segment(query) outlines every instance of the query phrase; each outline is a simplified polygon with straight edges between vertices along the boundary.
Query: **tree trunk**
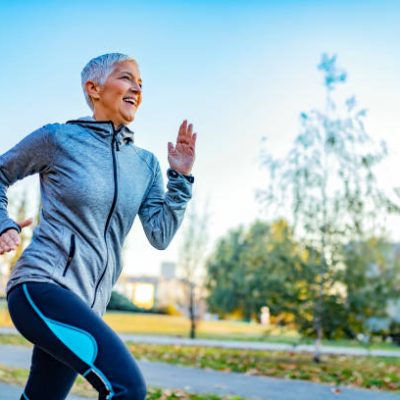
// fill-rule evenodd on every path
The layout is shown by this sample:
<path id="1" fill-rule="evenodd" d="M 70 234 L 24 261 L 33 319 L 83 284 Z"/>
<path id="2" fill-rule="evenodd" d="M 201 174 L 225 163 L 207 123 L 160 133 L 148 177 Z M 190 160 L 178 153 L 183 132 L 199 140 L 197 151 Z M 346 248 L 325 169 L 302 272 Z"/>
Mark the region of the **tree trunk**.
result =
<path id="1" fill-rule="evenodd" d="M 321 345 L 323 333 L 322 324 L 321 317 L 322 319 L 322 303 L 321 305 L 322 300 L 320 296 L 316 301 L 315 308 L 315 314 L 314 321 L 315 331 L 317 336 L 315 342 L 315 349 L 314 353 L 313 360 L 316 364 L 321 362 Z M 321 292 L 320 295 L 321 297 Z"/>
<path id="2" fill-rule="evenodd" d="M 191 339 L 195 339 L 196 335 L 196 317 L 195 312 L 194 285 L 192 282 L 189 282 L 189 312 L 191 323 L 190 333 L 190 337 Z"/>
<path id="3" fill-rule="evenodd" d="M 320 363 L 321 361 L 321 350 L 322 332 L 322 328 L 320 324 L 321 323 L 319 323 L 316 328 L 317 337 L 315 341 L 315 350 L 313 358 L 313 361 L 316 363 Z"/>

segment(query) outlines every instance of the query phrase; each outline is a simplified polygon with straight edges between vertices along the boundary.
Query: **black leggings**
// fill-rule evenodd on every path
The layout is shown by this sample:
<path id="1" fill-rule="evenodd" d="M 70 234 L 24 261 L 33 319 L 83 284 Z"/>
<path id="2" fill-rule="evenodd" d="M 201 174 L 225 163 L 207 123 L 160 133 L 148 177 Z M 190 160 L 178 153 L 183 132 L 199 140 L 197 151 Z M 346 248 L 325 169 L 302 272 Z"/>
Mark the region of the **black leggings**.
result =
<path id="1" fill-rule="evenodd" d="M 136 362 L 118 335 L 86 304 L 74 293 L 56 284 L 48 283 L 29 282 L 15 286 L 8 294 L 8 306 L 13 323 L 22 335 L 34 344 L 31 367 L 28 381 L 21 399 L 26 400 L 61 400 L 66 398 L 79 372 L 99 392 L 99 400 L 143 400 L 146 396 L 146 385 Z"/>

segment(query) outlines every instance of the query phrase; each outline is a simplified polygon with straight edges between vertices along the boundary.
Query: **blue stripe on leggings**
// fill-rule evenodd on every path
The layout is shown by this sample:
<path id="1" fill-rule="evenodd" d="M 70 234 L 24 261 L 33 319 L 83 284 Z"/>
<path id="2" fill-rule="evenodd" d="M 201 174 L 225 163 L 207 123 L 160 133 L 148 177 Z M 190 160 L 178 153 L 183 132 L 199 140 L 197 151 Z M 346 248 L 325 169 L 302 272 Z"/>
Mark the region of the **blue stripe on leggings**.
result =
<path id="1" fill-rule="evenodd" d="M 111 384 L 101 371 L 98 370 L 93 364 L 96 358 L 98 351 L 97 343 L 94 337 L 86 331 L 51 319 L 44 316 L 44 315 L 33 301 L 30 295 L 26 284 L 23 284 L 23 290 L 28 301 L 32 307 L 39 316 L 60 341 L 64 343 L 74 354 L 90 366 L 102 379 L 105 385 L 110 392 L 109 400 L 111 400 L 114 395 Z M 84 375 L 90 372 L 90 368 Z"/>
<path id="2" fill-rule="evenodd" d="M 44 321 L 53 333 L 76 355 L 87 364 L 92 365 L 97 355 L 98 350 L 97 348 L 97 344 L 93 336 L 83 330 L 45 317 L 33 301 L 28 291 L 27 285 L 23 284 L 23 290 L 29 302 L 37 313 Z"/>
<path id="3" fill-rule="evenodd" d="M 92 370 L 102 379 L 105 384 L 106 388 L 108 385 L 108 389 L 110 392 L 108 396 L 107 395 L 107 400 L 111 400 L 114 396 L 114 391 L 113 391 L 111 383 L 109 381 L 101 371 L 96 368 L 97 367 L 92 366 Z"/>
<path id="4" fill-rule="evenodd" d="M 29 400 L 29 399 L 24 392 L 23 394 L 22 392 L 22 395 L 25 400 Z"/>

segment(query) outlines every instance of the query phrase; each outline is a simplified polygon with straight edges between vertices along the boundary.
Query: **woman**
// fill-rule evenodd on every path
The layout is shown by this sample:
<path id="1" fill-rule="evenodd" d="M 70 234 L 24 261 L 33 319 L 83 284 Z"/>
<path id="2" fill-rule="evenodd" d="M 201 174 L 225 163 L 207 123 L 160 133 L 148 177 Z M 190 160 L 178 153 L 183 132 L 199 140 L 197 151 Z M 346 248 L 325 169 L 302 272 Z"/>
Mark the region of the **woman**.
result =
<path id="1" fill-rule="evenodd" d="M 176 146 L 168 142 L 168 185 L 165 194 L 159 163 L 153 154 L 136 146 L 133 133 L 127 126 L 134 118 L 142 99 L 142 86 L 139 69 L 135 60 L 123 54 L 113 53 L 103 55 L 91 60 L 82 71 L 82 85 L 86 99 L 93 112 L 93 116 L 69 121 L 64 124 L 48 124 L 30 134 L 14 147 L 0 157 L 0 253 L 12 251 L 18 246 L 20 229 L 30 224 L 30 220 L 17 223 L 8 217 L 6 191 L 9 185 L 30 174 L 39 173 L 42 202 L 40 223 L 34 232 L 31 244 L 27 247 L 13 270 L 7 285 L 7 298 L 11 318 L 21 334 L 34 344 L 30 374 L 21 399 L 38 400 L 60 400 L 66 397 L 77 375 L 82 374 L 99 393 L 99 399 L 144 399 L 146 395 L 145 383 L 134 359 L 118 336 L 100 319 L 110 299 L 112 288 L 121 273 L 121 248 L 137 213 L 148 239 L 156 249 L 165 249 L 181 224 L 187 203 L 191 197 L 193 179 L 191 172 L 195 156 L 196 134 L 186 120 L 180 126 Z"/>

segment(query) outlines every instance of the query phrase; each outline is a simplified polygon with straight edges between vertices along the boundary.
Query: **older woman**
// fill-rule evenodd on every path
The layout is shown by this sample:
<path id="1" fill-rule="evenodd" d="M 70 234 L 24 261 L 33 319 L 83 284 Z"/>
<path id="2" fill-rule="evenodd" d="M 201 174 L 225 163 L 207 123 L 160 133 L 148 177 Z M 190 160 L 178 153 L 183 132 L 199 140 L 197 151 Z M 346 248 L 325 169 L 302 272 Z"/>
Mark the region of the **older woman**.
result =
<path id="1" fill-rule="evenodd" d="M 181 223 L 187 203 L 191 197 L 193 179 L 191 172 L 195 156 L 196 134 L 186 120 L 180 126 L 176 144 L 168 143 L 168 185 L 165 193 L 159 162 L 152 153 L 135 146 L 133 133 L 127 126 L 134 118 L 142 99 L 142 83 L 138 66 L 135 60 L 123 54 L 113 53 L 103 55 L 91 60 L 82 71 L 82 84 L 87 101 L 93 112 L 93 116 L 69 121 L 64 124 L 49 124 L 33 132 L 0 157 L 0 254 L 14 250 L 19 243 L 19 233 L 30 221 L 17 223 L 8 217 L 6 191 L 9 185 L 30 174 L 39 173 L 42 203 L 40 223 L 34 232 L 32 241 L 21 256 L 10 277 L 7 287 L 7 296 L 10 315 L 17 329 L 34 345 L 29 378 L 21 399 L 38 400 L 60 400 L 66 397 L 78 373 L 85 377 L 99 393 L 99 399 L 145 399 L 146 385 L 134 359 L 118 336 L 100 319 L 110 299 L 112 288 L 121 273 L 121 247 L 138 213 L 148 240 L 156 249 L 166 249 Z"/>

